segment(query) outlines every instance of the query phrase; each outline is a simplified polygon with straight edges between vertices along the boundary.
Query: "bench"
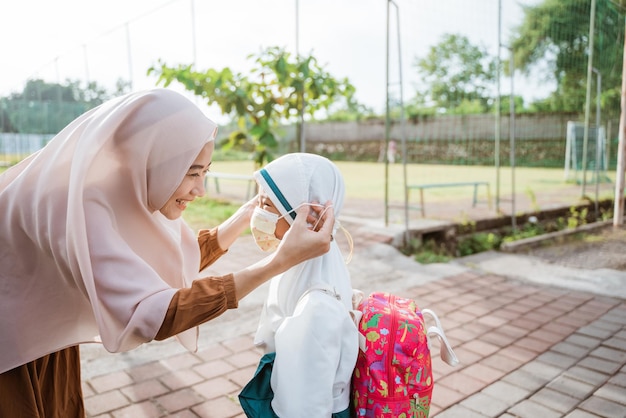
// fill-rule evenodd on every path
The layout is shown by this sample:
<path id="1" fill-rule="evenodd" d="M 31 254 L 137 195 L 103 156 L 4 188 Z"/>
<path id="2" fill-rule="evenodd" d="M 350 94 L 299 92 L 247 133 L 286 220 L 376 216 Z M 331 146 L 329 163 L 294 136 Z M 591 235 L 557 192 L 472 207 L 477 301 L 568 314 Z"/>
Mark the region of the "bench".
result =
<path id="1" fill-rule="evenodd" d="M 463 187 L 470 186 L 474 187 L 472 207 L 475 207 L 478 201 L 477 196 L 479 186 L 486 186 L 487 200 L 490 210 L 491 208 L 491 195 L 489 182 L 483 181 L 471 181 L 467 182 L 436 183 L 422 184 L 407 185 L 407 200 L 409 200 L 411 190 L 416 189 L 420 191 L 420 207 L 411 206 L 412 209 L 420 209 L 422 217 L 425 217 L 424 198 L 424 190 L 427 189 L 453 187 Z"/>
<path id="2" fill-rule="evenodd" d="M 246 200 L 250 199 L 256 191 L 255 187 L 256 183 L 254 177 L 251 175 L 238 174 L 218 172 L 208 172 L 204 180 L 204 186 L 208 191 L 208 182 L 211 177 L 214 181 L 215 189 L 218 194 L 220 193 L 219 179 L 232 180 L 248 181 L 246 192 Z"/>

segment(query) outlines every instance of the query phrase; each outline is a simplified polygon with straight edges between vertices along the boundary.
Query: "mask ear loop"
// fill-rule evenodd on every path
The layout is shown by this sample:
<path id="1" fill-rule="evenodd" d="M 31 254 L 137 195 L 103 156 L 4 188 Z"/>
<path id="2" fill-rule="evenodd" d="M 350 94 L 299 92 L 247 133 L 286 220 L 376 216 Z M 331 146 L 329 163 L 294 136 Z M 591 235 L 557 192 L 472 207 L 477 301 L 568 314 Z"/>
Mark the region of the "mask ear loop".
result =
<path id="1" fill-rule="evenodd" d="M 345 262 L 346 265 L 349 264 L 352 259 L 353 253 L 353 239 L 351 235 L 343 226 L 337 219 L 336 222 L 336 227 L 340 228 L 343 232 L 348 242 L 348 243 L 350 250 Z"/>

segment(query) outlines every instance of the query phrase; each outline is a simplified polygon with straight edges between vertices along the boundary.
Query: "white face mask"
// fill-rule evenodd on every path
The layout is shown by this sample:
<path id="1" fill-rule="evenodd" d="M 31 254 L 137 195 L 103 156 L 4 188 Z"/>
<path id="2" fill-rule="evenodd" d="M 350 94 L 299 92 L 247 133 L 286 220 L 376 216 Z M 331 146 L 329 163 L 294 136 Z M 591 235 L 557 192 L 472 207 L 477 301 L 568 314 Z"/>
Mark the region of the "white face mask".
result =
<path id="1" fill-rule="evenodd" d="M 255 207 L 250 222 L 250 229 L 256 244 L 261 250 L 269 252 L 276 250 L 280 242 L 280 241 L 275 235 L 276 226 L 280 216 L 258 207 Z"/>
<path id="2" fill-rule="evenodd" d="M 286 215 L 281 216 L 263 209 L 259 207 L 255 207 L 250 222 L 250 229 L 256 244 L 261 250 L 268 252 L 274 251 L 280 243 L 280 239 L 275 236 L 275 232 L 278 221 Z M 317 206 L 323 207 L 324 205 L 304 203 L 293 209 L 288 214 L 295 211 L 302 205 Z M 319 217 L 328 209 L 326 208 Z M 314 229 L 317 224 L 317 222 L 313 227 Z"/>

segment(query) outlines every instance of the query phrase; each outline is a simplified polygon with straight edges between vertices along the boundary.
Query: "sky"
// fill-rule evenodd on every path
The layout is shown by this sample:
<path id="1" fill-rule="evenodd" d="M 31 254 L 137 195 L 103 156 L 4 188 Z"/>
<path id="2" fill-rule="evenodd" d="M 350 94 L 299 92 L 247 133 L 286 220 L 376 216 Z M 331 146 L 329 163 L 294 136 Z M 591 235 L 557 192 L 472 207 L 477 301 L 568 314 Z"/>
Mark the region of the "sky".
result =
<path id="1" fill-rule="evenodd" d="M 356 99 L 379 113 L 385 111 L 387 60 L 391 94 L 398 97 L 401 85 L 405 103 L 412 97 L 419 82 L 414 66 L 416 57 L 423 57 L 445 32 L 467 35 L 472 43 L 484 46 L 494 55 L 498 53 L 498 5 L 501 4 L 501 40 L 505 43 L 513 27 L 521 22 L 523 15 L 519 4 L 536 4 L 539 0 L 366 0 L 112 0 L 103 1 L 83 0 L 0 0 L 0 37 L 2 41 L 0 96 L 22 91 L 27 78 L 41 78 L 49 82 L 63 82 L 67 79 L 92 80 L 112 90 L 119 77 L 133 82 L 133 90 L 156 87 L 157 77 L 146 75 L 147 69 L 160 59 L 170 65 L 195 63 L 198 70 L 229 68 L 245 74 L 252 64 L 248 56 L 270 46 L 281 46 L 294 53 L 311 54 L 335 78 L 347 78 L 356 88 Z M 529 99 L 542 96 L 540 87 L 533 85 L 532 80 L 525 80 L 519 89 Z M 204 108 L 209 116 L 219 121 L 222 117 L 217 108 Z M 387 19 L 389 15 L 389 46 L 387 50 Z M 509 82 L 502 80 L 504 95 Z M 506 49 L 500 48 L 502 59 L 506 58 Z"/>

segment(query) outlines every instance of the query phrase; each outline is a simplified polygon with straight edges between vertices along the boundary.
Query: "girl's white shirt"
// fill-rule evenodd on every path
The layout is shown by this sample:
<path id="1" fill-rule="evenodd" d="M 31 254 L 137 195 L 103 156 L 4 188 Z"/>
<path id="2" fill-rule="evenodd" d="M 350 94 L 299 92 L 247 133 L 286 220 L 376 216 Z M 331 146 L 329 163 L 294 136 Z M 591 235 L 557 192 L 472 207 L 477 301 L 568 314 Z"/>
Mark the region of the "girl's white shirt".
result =
<path id="1" fill-rule="evenodd" d="M 272 406 L 277 415 L 283 417 L 330 417 L 333 412 L 340 412 L 348 408 L 350 397 L 350 383 L 358 352 L 358 332 L 351 314 L 353 292 L 349 273 L 335 239 L 328 253 L 320 257 L 301 263 L 283 274 L 272 279 L 255 338 L 255 344 L 263 348 L 266 353 L 276 352 L 276 359 L 273 367 L 271 383 L 274 394 Z M 342 176 L 336 166 L 325 158 L 311 154 L 296 153 L 283 156 L 267 165 L 265 177 L 258 171 L 255 176 L 260 185 L 270 196 L 272 201 L 283 215 L 288 213 L 291 208 L 285 208 L 267 180 L 268 175 L 290 206 L 294 208 L 303 203 L 332 201 L 335 217 L 340 211 L 343 203 L 344 189 Z"/>

